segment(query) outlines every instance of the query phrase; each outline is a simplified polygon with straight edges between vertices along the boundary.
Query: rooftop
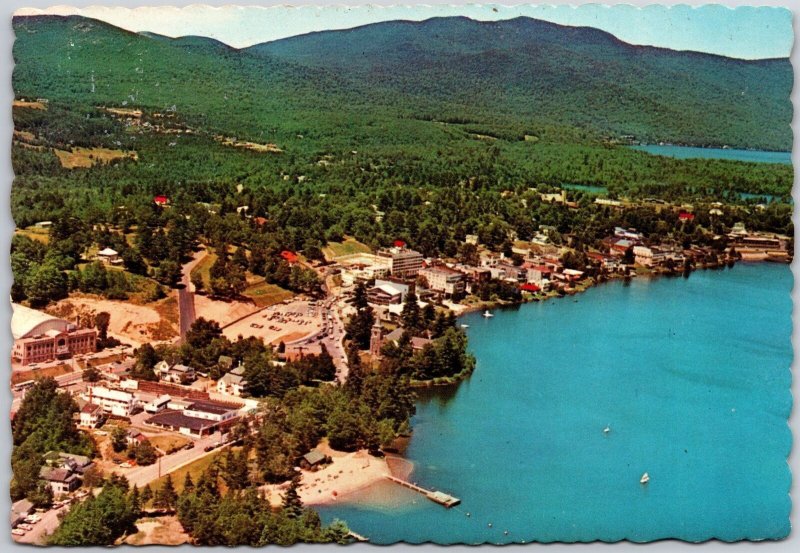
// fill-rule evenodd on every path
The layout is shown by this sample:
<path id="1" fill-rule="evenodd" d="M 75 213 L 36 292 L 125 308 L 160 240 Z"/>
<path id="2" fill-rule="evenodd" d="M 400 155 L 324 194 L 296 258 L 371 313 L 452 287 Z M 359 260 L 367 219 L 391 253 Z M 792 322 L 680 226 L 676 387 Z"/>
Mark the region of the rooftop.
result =
<path id="1" fill-rule="evenodd" d="M 15 339 L 19 339 L 24 337 L 35 329 L 39 325 L 46 322 L 59 319 L 43 312 L 29 308 L 17 303 L 12 303 L 12 307 L 13 311 L 11 323 L 12 334 Z"/>

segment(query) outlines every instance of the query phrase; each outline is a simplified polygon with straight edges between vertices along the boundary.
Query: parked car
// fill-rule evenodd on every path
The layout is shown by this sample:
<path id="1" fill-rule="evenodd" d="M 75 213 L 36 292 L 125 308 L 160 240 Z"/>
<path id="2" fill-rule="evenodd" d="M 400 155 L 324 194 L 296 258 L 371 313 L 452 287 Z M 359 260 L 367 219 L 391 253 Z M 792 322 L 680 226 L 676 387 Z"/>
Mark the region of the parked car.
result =
<path id="1" fill-rule="evenodd" d="M 204 452 L 209 452 L 213 450 L 214 448 L 214 446 L 213 445 L 209 445 L 204 448 Z"/>
<path id="2" fill-rule="evenodd" d="M 22 530 L 29 531 L 33 530 L 33 526 L 29 525 L 31 524 L 24 523 L 20 523 L 19 525 L 18 523 L 18 528 L 21 528 Z"/>
<path id="3" fill-rule="evenodd" d="M 196 445 L 194 442 L 190 442 L 184 446 L 184 449 L 189 450 L 194 449 Z"/>
<path id="4" fill-rule="evenodd" d="M 122 468 L 132 468 L 133 465 L 132 464 L 128 462 L 124 462 L 119 465 L 121 469 Z"/>
<path id="5" fill-rule="evenodd" d="M 14 535 L 20 536 L 24 536 L 26 532 L 23 530 L 19 528 L 15 528 L 11 530 L 11 533 Z"/>

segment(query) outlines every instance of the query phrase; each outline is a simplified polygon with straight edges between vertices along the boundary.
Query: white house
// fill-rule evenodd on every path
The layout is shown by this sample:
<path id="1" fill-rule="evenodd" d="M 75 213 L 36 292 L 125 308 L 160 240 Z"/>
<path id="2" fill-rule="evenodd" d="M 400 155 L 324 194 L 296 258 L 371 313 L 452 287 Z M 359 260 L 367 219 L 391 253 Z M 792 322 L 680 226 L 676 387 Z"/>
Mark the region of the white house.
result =
<path id="1" fill-rule="evenodd" d="M 219 394 L 230 395 L 240 397 L 243 393 L 246 382 L 243 377 L 244 373 L 244 367 L 240 365 L 224 375 L 217 383 L 217 390 Z"/>

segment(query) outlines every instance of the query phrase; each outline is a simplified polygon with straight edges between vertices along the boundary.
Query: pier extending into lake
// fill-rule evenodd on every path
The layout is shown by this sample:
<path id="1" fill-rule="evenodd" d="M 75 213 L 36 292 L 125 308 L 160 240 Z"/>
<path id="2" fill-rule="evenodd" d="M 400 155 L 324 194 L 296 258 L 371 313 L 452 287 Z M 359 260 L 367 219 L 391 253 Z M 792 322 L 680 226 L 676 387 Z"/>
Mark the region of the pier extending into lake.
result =
<path id="1" fill-rule="evenodd" d="M 425 496 L 432 501 L 449 508 L 460 504 L 461 500 L 455 497 L 440 491 L 428 490 L 410 482 L 388 475 L 387 478 L 392 481 L 400 485 L 417 492 Z"/>

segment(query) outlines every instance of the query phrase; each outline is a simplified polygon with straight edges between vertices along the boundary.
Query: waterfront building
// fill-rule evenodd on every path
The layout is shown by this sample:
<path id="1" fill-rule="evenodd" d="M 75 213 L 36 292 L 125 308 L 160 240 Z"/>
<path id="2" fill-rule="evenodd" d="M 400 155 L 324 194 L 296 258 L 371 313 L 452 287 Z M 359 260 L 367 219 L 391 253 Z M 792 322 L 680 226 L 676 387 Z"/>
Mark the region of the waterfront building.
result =
<path id="1" fill-rule="evenodd" d="M 403 247 L 394 247 L 380 251 L 378 255 L 386 258 L 390 260 L 390 274 L 395 277 L 400 278 L 415 278 L 423 266 L 423 258 L 422 254 L 414 250 Z"/>
<path id="2" fill-rule="evenodd" d="M 81 329 L 65 320 L 50 315 L 18 304 L 12 303 L 13 312 L 11 324 L 14 341 L 12 352 L 12 359 L 19 362 L 24 366 L 33 363 L 39 363 L 68 358 L 73 355 L 94 352 L 96 348 L 97 331 L 93 329 Z"/>
<path id="3" fill-rule="evenodd" d="M 464 274 L 459 271 L 447 267 L 442 265 L 437 265 L 421 269 L 419 273 L 419 277 L 424 277 L 427 283 L 429 289 L 446 298 L 451 298 L 463 294 L 466 289 L 466 278 Z"/>

